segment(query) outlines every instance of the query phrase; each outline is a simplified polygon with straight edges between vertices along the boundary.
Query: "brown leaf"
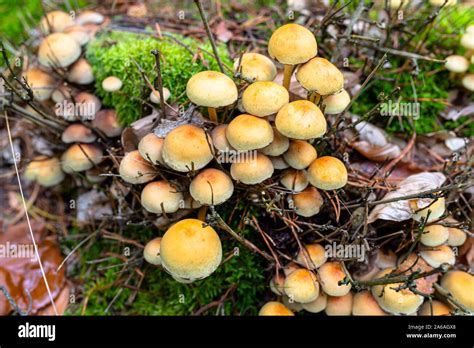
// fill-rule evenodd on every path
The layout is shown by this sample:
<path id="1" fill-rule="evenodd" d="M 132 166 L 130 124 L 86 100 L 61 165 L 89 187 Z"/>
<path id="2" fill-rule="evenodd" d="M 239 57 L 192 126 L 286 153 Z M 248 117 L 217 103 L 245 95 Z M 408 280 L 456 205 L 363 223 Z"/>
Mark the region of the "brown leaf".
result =
<path id="1" fill-rule="evenodd" d="M 215 31 L 216 35 L 218 40 L 223 42 L 226 43 L 233 37 L 233 33 L 227 29 L 227 27 L 225 21 L 220 21 L 218 25 L 216 26 Z"/>
<path id="2" fill-rule="evenodd" d="M 351 146 L 365 157 L 373 161 L 378 162 L 384 162 L 384 161 L 396 158 L 400 155 L 401 151 L 399 147 L 396 145 L 388 143 L 382 146 L 373 145 L 366 141 L 358 141 L 351 144 Z"/>
<path id="3" fill-rule="evenodd" d="M 3 252 L 7 253 L 0 264 L 0 284 L 6 287 L 8 292 L 21 310 L 25 311 L 28 307 L 29 301 L 27 292 L 30 293 L 32 300 L 32 311 L 28 314 L 37 314 L 40 309 L 50 304 L 50 299 L 44 282 L 39 264 L 36 258 L 27 223 L 26 222 L 9 227 L 4 233 L 0 233 L 0 245 L 4 246 Z M 39 253 L 50 289 L 51 293 L 54 299 L 60 293 L 65 281 L 64 269 L 56 271 L 62 260 L 61 252 L 56 241 L 52 238 L 46 236 L 44 225 L 41 221 L 33 220 L 31 223 L 32 228 L 38 248 Z M 0 292 L 0 315 L 8 315 L 13 309 L 4 295 Z"/>

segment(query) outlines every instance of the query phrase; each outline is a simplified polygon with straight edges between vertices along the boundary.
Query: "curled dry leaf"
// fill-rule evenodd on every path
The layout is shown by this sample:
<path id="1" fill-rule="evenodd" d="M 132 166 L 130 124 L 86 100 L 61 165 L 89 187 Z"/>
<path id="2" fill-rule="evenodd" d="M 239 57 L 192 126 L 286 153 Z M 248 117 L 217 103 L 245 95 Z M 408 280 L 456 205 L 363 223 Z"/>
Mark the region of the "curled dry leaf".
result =
<path id="1" fill-rule="evenodd" d="M 0 266 L 0 285 L 4 286 L 14 301 L 22 311 L 27 311 L 30 302 L 28 292 L 31 296 L 31 314 L 38 314 L 41 309 L 50 305 L 50 299 L 44 282 L 39 264 L 36 258 L 27 223 L 25 222 L 7 228 L 5 232 L 0 234 L 0 244 L 4 248 L 0 251 L 4 254 Z M 40 256 L 53 299 L 59 295 L 65 283 L 64 269 L 56 271 L 63 259 L 60 250 L 56 241 L 46 235 L 44 222 L 33 220 L 31 224 Z M 2 292 L 0 292 L 0 315 L 8 315 L 13 309 Z"/>
<path id="2" fill-rule="evenodd" d="M 436 172 L 425 172 L 418 174 L 412 175 L 403 180 L 395 191 L 388 192 L 383 199 L 385 200 L 397 198 L 435 189 L 441 186 L 447 178 L 442 173 Z M 410 219 L 414 212 L 409 204 L 410 200 L 403 199 L 393 202 L 380 204 L 374 207 L 368 218 L 368 223 L 371 223 L 379 219 L 395 221 L 401 221 Z M 419 199 L 417 203 L 419 209 L 429 206 L 432 200 L 433 199 Z"/>
<path id="3" fill-rule="evenodd" d="M 399 147 L 396 145 L 388 143 L 382 146 L 373 145 L 366 141 L 359 141 L 351 144 L 351 146 L 365 157 L 372 161 L 379 162 L 384 162 L 384 161 L 396 158 L 400 155 L 401 151 Z"/>

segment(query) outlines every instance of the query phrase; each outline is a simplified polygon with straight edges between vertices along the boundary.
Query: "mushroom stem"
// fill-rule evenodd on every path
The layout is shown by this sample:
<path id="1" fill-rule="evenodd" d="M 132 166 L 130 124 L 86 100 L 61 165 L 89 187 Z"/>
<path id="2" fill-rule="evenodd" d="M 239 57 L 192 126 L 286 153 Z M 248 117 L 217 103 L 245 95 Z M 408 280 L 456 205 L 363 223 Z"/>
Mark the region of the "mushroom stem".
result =
<path id="1" fill-rule="evenodd" d="M 208 109 L 209 117 L 212 122 L 216 122 L 217 124 L 218 120 L 216 110 L 216 109 L 212 107 L 208 107 Z"/>
<path id="2" fill-rule="evenodd" d="M 289 91 L 290 88 L 291 78 L 293 71 L 293 67 L 294 66 L 285 64 L 284 67 L 284 71 L 283 86 Z"/>
<path id="3" fill-rule="evenodd" d="M 205 222 L 206 216 L 208 210 L 208 206 L 206 205 L 207 206 L 203 206 L 199 209 L 198 214 L 198 219 L 204 222 Z"/>
<path id="4" fill-rule="evenodd" d="M 311 103 L 312 102 L 317 105 L 320 101 L 321 99 L 321 95 L 313 91 L 314 92 L 310 92 L 308 99 Z"/>

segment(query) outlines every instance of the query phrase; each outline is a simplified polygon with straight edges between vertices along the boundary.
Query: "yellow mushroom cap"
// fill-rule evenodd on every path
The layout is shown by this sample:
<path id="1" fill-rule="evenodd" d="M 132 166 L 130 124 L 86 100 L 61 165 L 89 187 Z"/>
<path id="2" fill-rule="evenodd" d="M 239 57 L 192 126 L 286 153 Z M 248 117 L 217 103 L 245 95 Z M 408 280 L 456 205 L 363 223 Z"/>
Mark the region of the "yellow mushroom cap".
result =
<path id="1" fill-rule="evenodd" d="M 186 124 L 177 127 L 167 134 L 164 141 L 162 151 L 162 156 L 165 163 L 171 168 L 180 172 L 188 172 L 192 170 L 198 170 L 206 166 L 213 158 L 213 154 L 211 150 L 213 148 L 212 139 L 207 135 L 203 129 L 191 124 Z"/>
<path id="2" fill-rule="evenodd" d="M 396 289 L 403 283 L 392 283 L 390 284 L 373 286 L 371 290 L 374 297 L 382 309 L 387 312 L 397 315 L 403 314 L 408 315 L 417 311 L 417 310 L 423 302 L 423 297 L 414 293 L 410 290 L 405 288 L 400 290 Z M 381 271 L 377 274 L 376 278 L 381 278 L 391 273 L 393 269 L 389 268 Z"/>
<path id="3" fill-rule="evenodd" d="M 465 32 L 461 38 L 461 45 L 465 48 L 469 50 L 474 50 L 474 32 Z"/>
<path id="4" fill-rule="evenodd" d="M 162 151 L 164 139 L 160 138 L 153 133 L 150 133 L 143 137 L 140 141 L 138 145 L 138 150 L 142 158 L 154 164 L 164 164 L 162 156 Z"/>
<path id="5" fill-rule="evenodd" d="M 247 113 L 261 117 L 268 116 L 278 112 L 283 106 L 289 102 L 289 93 L 283 86 L 271 81 L 258 81 L 248 86 L 244 91 L 242 95 L 242 104 Z"/>
<path id="6" fill-rule="evenodd" d="M 306 141 L 300 140 L 292 140 L 287 151 L 283 156 L 285 160 L 292 168 L 297 169 L 304 169 L 308 167 L 317 157 L 317 152 L 313 145 L 312 145 Z"/>
<path id="7" fill-rule="evenodd" d="M 92 126 L 103 132 L 107 137 L 111 138 L 116 137 L 122 134 L 122 128 L 119 123 L 117 117 L 115 109 L 103 109 L 96 113 L 94 118 L 92 121 Z"/>
<path id="8" fill-rule="evenodd" d="M 84 46 L 85 45 L 90 41 L 91 37 L 91 35 L 84 27 L 75 25 L 69 27 L 64 30 L 64 34 L 65 33 L 72 37 L 80 46 Z"/>
<path id="9" fill-rule="evenodd" d="M 304 140 L 321 137 L 326 133 L 327 127 L 327 123 L 325 118 L 320 109 L 313 103 L 306 100 L 298 100 L 285 105 L 281 108 L 278 113 L 275 120 L 275 124 L 278 130 L 284 135 L 290 138 Z"/>
<path id="10" fill-rule="evenodd" d="M 291 23 L 280 27 L 274 31 L 268 43 L 268 51 L 270 56 L 282 64 L 295 65 L 303 63 L 317 55 L 317 43 L 314 34 L 306 28 L 298 24 Z"/>
<path id="11" fill-rule="evenodd" d="M 199 203 L 207 205 L 217 205 L 225 202 L 232 196 L 234 189 L 232 181 L 227 174 L 222 171 L 217 169 L 210 168 L 204 170 L 197 175 L 191 182 L 189 189 L 191 196 Z"/>
<path id="12" fill-rule="evenodd" d="M 339 285 L 338 282 L 345 279 L 346 275 L 340 263 L 338 262 L 326 262 L 318 269 L 318 273 L 320 282 L 322 288 L 325 293 L 331 296 L 343 296 L 347 294 L 351 289 L 351 284 Z"/>
<path id="13" fill-rule="evenodd" d="M 40 27 L 43 33 L 58 32 L 62 32 L 68 27 L 74 25 L 74 22 L 70 14 L 62 11 L 51 11 L 41 18 Z"/>
<path id="14" fill-rule="evenodd" d="M 70 68 L 67 74 L 67 80 L 74 83 L 85 85 L 92 83 L 95 80 L 91 66 L 86 59 L 81 58 L 74 63 Z"/>
<path id="15" fill-rule="evenodd" d="M 453 270 L 448 272 L 443 276 L 441 280 L 440 285 L 452 295 L 454 299 L 469 310 L 469 311 L 474 312 L 474 276 L 466 272 L 457 270 Z"/>
<path id="16" fill-rule="evenodd" d="M 62 142 L 67 143 L 73 143 L 77 142 L 86 143 L 91 143 L 95 141 L 97 137 L 91 129 L 80 123 L 76 123 L 68 126 L 63 132 L 61 138 Z"/>
<path id="17" fill-rule="evenodd" d="M 157 175 L 153 167 L 145 160 L 141 156 L 138 150 L 127 153 L 120 162 L 119 173 L 122 179 L 127 182 L 131 184 L 142 184 L 150 181 L 154 179 Z"/>
<path id="18" fill-rule="evenodd" d="M 297 264 L 294 262 L 289 262 L 283 269 L 283 273 L 284 271 L 285 276 L 287 276 L 296 270 L 301 269 L 301 267 Z"/>
<path id="19" fill-rule="evenodd" d="M 266 156 L 262 154 L 258 153 L 249 159 L 245 161 L 237 162 L 232 163 L 230 170 L 232 178 L 245 184 L 250 185 L 261 183 L 272 176 L 274 169 L 271 160 Z"/>
<path id="20" fill-rule="evenodd" d="M 315 92 L 323 96 L 334 94 L 340 91 L 344 86 L 344 77 L 342 73 L 339 69 L 326 59 L 319 57 L 315 57 L 306 63 L 300 66 L 296 74 L 296 78 L 301 85 L 308 91 Z"/>
<path id="21" fill-rule="evenodd" d="M 448 238 L 447 243 L 449 246 L 453 246 L 455 247 L 463 245 L 467 239 L 467 234 L 463 231 L 462 230 L 457 228 L 449 227 L 448 230 L 449 235 Z"/>
<path id="22" fill-rule="evenodd" d="M 324 202 L 322 197 L 316 188 L 312 187 L 307 187 L 305 190 L 292 196 L 293 205 L 296 210 L 296 214 L 302 216 L 306 217 L 310 217 L 315 215 L 319 213 L 320 209 Z"/>
<path id="23" fill-rule="evenodd" d="M 433 249 L 424 250 L 420 251 L 420 255 L 429 266 L 434 267 L 439 267 L 441 264 L 446 263 L 450 265 L 455 265 L 455 255 L 453 251 L 449 246 L 445 245 L 441 245 L 431 248 Z"/>
<path id="24" fill-rule="evenodd" d="M 48 158 L 45 156 L 39 156 L 29 163 L 24 173 L 27 180 L 37 181 L 41 186 L 47 187 L 51 187 L 56 185 L 60 183 L 64 179 L 65 175 L 61 167 L 60 161 L 56 157 Z"/>
<path id="25" fill-rule="evenodd" d="M 265 119 L 246 114 L 242 114 L 233 119 L 229 124 L 226 130 L 226 137 L 232 147 L 240 151 L 248 151 L 263 148 L 271 143 L 274 138 L 274 132 L 269 122 Z"/>
<path id="26" fill-rule="evenodd" d="M 272 292 L 279 296 L 283 295 L 284 293 L 284 288 L 285 276 L 281 274 L 277 274 L 279 275 L 274 275 L 270 281 L 270 288 Z"/>
<path id="27" fill-rule="evenodd" d="M 281 177 L 280 182 L 284 187 L 293 192 L 301 192 L 307 187 L 309 183 L 307 177 L 306 172 L 303 170 L 288 169 L 283 172 Z"/>
<path id="28" fill-rule="evenodd" d="M 467 71 L 469 67 L 469 63 L 467 59 L 465 57 L 458 55 L 451 55 L 446 58 L 445 66 L 447 70 L 457 73 L 462 73 Z"/>
<path id="29" fill-rule="evenodd" d="M 335 190 L 345 186 L 348 178 L 347 170 L 343 162 L 336 158 L 331 156 L 324 156 L 313 161 L 308 169 L 308 178 L 311 184 L 320 189 L 327 190 Z"/>
<path id="30" fill-rule="evenodd" d="M 337 114 L 343 112 L 350 103 L 351 99 L 349 93 L 343 88 L 341 91 L 335 94 L 323 97 L 323 103 L 325 106 L 324 112 L 326 115 Z"/>
<path id="31" fill-rule="evenodd" d="M 442 302 L 435 300 L 433 300 L 430 306 L 430 301 L 426 300 L 420 308 L 419 312 L 418 313 L 419 316 L 447 316 L 451 315 L 451 308 Z"/>
<path id="32" fill-rule="evenodd" d="M 286 277 L 284 285 L 285 293 L 289 298 L 299 303 L 307 303 L 313 301 L 318 297 L 319 293 L 319 285 L 317 281 L 316 276 L 310 271 L 306 269 L 298 269 L 293 272 Z"/>
<path id="33" fill-rule="evenodd" d="M 297 262 L 301 265 L 310 269 L 316 269 L 323 265 L 327 260 L 326 252 L 323 246 L 319 244 L 309 244 L 304 246 L 306 251 L 300 250 L 297 256 Z"/>
<path id="34" fill-rule="evenodd" d="M 350 316 L 352 312 L 353 300 L 353 294 L 350 292 L 345 295 L 341 296 L 328 296 L 327 300 L 327 304 L 325 309 L 325 313 L 329 316 Z"/>
<path id="35" fill-rule="evenodd" d="M 71 36 L 61 33 L 53 33 L 44 38 L 40 45 L 38 52 L 38 60 L 43 66 L 50 67 L 58 67 L 62 68 L 67 67 L 76 61 L 81 56 L 81 47 Z"/>
<path id="36" fill-rule="evenodd" d="M 149 212 L 157 214 L 168 213 L 173 213 L 177 211 L 184 200 L 183 194 L 179 192 L 177 187 L 171 183 L 164 180 L 151 182 L 146 185 L 142 191 L 141 196 L 141 205 Z"/>
<path id="37" fill-rule="evenodd" d="M 79 172 L 91 169 L 96 164 L 100 163 L 103 158 L 101 149 L 91 144 L 74 144 L 66 150 L 63 154 L 61 159 L 64 172 L 69 173 L 75 172 Z"/>
<path id="38" fill-rule="evenodd" d="M 425 227 L 420 239 L 421 243 L 425 245 L 430 247 L 439 246 L 446 242 L 449 236 L 449 230 L 445 226 L 439 225 L 432 225 Z"/>
<path id="39" fill-rule="evenodd" d="M 213 144 L 216 149 L 221 152 L 228 152 L 234 150 L 235 150 L 229 142 L 227 138 L 226 133 L 228 125 L 226 124 L 221 124 L 212 129 L 211 136 Z"/>
<path id="40" fill-rule="evenodd" d="M 326 309 L 328 296 L 322 291 L 320 290 L 319 296 L 313 301 L 307 303 L 303 303 L 302 305 L 303 309 L 311 313 L 319 313 Z"/>
<path id="41" fill-rule="evenodd" d="M 268 156 L 279 156 L 281 155 L 288 150 L 289 146 L 289 139 L 285 136 L 280 133 L 274 126 L 273 128 L 273 136 L 274 134 L 273 140 L 270 144 L 260 150 L 262 153 Z"/>
<path id="42" fill-rule="evenodd" d="M 55 88 L 56 82 L 53 76 L 37 68 L 31 68 L 25 73 L 25 77 L 27 81 L 33 92 L 35 98 L 36 98 L 40 101 L 48 100 L 51 96 Z"/>
<path id="43" fill-rule="evenodd" d="M 270 301 L 272 302 L 267 302 L 260 310 L 259 312 L 259 316 L 294 316 L 294 313 L 283 304 L 279 302 L 275 301 Z"/>
<path id="44" fill-rule="evenodd" d="M 95 118 L 95 116 L 102 106 L 101 100 L 96 96 L 90 93 L 86 92 L 81 92 L 74 96 L 74 98 L 78 114 L 83 120 L 90 120 Z M 73 115 L 73 120 L 76 115 Z"/>
<path id="45" fill-rule="evenodd" d="M 242 55 L 240 63 L 240 68 L 242 76 L 245 78 L 256 81 L 273 81 L 277 73 L 276 67 L 272 60 L 265 56 L 261 54 L 257 53 L 246 53 Z M 237 69 L 239 65 L 239 59 L 236 59 L 234 63 L 234 69 Z"/>
<path id="46" fill-rule="evenodd" d="M 233 104 L 238 99 L 238 93 L 237 88 L 233 80 L 226 75 L 222 73 L 214 71 L 203 71 L 194 75 L 188 80 L 186 88 L 186 93 L 189 99 L 195 104 L 199 106 L 218 108 Z"/>
<path id="47" fill-rule="evenodd" d="M 409 201 L 409 205 L 413 212 L 412 219 L 417 220 L 415 221 L 420 221 L 427 218 L 427 224 L 435 220 L 436 220 L 444 214 L 445 210 L 445 197 L 439 197 L 441 198 L 433 199 L 428 205 L 423 199 L 417 199 Z M 430 213 L 428 218 L 428 212 Z"/>
<path id="48" fill-rule="evenodd" d="M 383 311 L 369 290 L 364 290 L 354 295 L 352 307 L 352 315 L 357 316 L 384 316 L 388 314 Z"/>
<path id="49" fill-rule="evenodd" d="M 159 237 L 151 240 L 145 245 L 144 252 L 143 251 L 144 259 L 149 263 L 155 265 L 161 265 L 160 246 L 161 248 L 161 237 Z"/>
<path id="50" fill-rule="evenodd" d="M 463 77 L 462 82 L 463 86 L 470 91 L 474 91 L 474 74 L 467 74 L 467 75 Z M 474 58 L 474 55 L 473 56 Z"/>
<path id="51" fill-rule="evenodd" d="M 161 100 L 160 98 L 160 94 L 158 90 L 157 90 L 150 92 L 150 100 L 151 102 L 156 104 L 160 104 Z M 171 93 L 168 88 L 164 87 L 163 86 L 163 91 L 164 101 L 166 101 L 170 98 L 171 94 Z"/>
<path id="52" fill-rule="evenodd" d="M 123 85 L 123 82 L 117 77 L 113 76 L 109 76 L 102 81 L 102 87 L 105 91 L 109 92 L 113 92 L 117 91 L 121 89 Z"/>
<path id="53" fill-rule="evenodd" d="M 278 170 L 282 170 L 288 168 L 289 168 L 289 164 L 284 160 L 283 156 L 269 156 L 270 159 L 273 165 L 274 169 Z"/>
<path id="54" fill-rule="evenodd" d="M 164 235 L 161 242 L 161 254 L 162 264 L 165 269 L 174 276 L 187 280 L 195 280 L 205 278 L 214 272 L 220 264 L 222 259 L 222 249 L 221 242 L 218 235 L 214 229 L 210 226 L 203 227 L 203 222 L 196 219 L 185 219 L 178 222 L 169 228 Z"/>

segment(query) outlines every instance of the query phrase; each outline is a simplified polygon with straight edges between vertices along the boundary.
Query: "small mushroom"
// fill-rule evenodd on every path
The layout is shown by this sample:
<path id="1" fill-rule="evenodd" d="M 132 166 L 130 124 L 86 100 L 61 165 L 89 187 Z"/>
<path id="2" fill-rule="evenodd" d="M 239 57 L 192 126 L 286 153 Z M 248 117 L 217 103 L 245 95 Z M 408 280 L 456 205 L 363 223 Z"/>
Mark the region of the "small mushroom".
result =
<path id="1" fill-rule="evenodd" d="M 157 175 L 155 169 L 146 161 L 141 157 L 139 152 L 140 151 L 136 150 L 125 154 L 120 163 L 119 169 L 119 173 L 122 179 L 127 182 L 131 184 L 142 184 L 150 181 L 154 179 Z"/>
<path id="2" fill-rule="evenodd" d="M 90 41 L 91 37 L 91 36 L 88 31 L 83 28 L 83 27 L 79 26 L 75 25 L 77 26 L 72 26 L 65 29 L 64 32 L 65 33 L 72 37 L 80 46 L 84 46 L 85 45 Z"/>
<path id="3" fill-rule="evenodd" d="M 323 97 L 324 113 L 327 115 L 331 115 L 338 114 L 344 111 L 349 104 L 351 100 L 350 96 L 346 90 L 342 89 L 341 91 L 335 94 Z"/>
<path id="4" fill-rule="evenodd" d="M 273 127 L 273 141 L 268 145 L 260 150 L 262 153 L 268 156 L 279 156 L 286 152 L 288 150 L 289 146 L 289 139 L 278 131 L 276 127 Z"/>
<path id="5" fill-rule="evenodd" d="M 75 109 L 82 120 L 93 120 L 98 112 L 102 106 L 101 100 L 96 96 L 90 93 L 86 92 L 81 92 L 74 96 L 75 104 Z"/>
<path id="6" fill-rule="evenodd" d="M 290 166 L 295 169 L 304 169 L 308 167 L 312 163 L 316 160 L 317 156 L 317 152 L 315 148 L 309 143 L 305 141 L 301 140 L 291 140 L 289 146 L 288 151 L 283 154 L 283 157 Z"/>
<path id="7" fill-rule="evenodd" d="M 242 104 L 247 113 L 260 117 L 264 117 L 278 112 L 283 106 L 289 102 L 289 94 L 286 89 L 274 82 L 270 81 L 258 81 L 248 86 L 244 91 L 242 95 Z"/>
<path id="8" fill-rule="evenodd" d="M 323 156 L 313 161 L 308 169 L 308 179 L 311 184 L 319 189 L 326 190 L 335 190 L 344 187 L 347 183 L 348 177 L 347 170 L 343 162 L 336 158 L 331 156 Z"/>
<path id="9" fill-rule="evenodd" d="M 310 269 L 314 270 L 318 268 L 324 264 L 327 260 L 326 252 L 323 246 L 319 244 L 309 244 L 304 246 L 304 250 L 299 250 L 296 261 L 299 264 Z"/>
<path id="10" fill-rule="evenodd" d="M 317 280 L 315 274 L 310 271 L 306 269 L 298 269 L 293 272 L 286 277 L 284 284 L 285 294 L 291 299 L 299 303 L 306 303 L 314 301 L 318 297 L 319 293 L 319 285 Z"/>
<path id="11" fill-rule="evenodd" d="M 72 124 L 67 127 L 63 132 L 61 138 L 62 142 L 67 143 L 92 143 L 96 141 L 97 137 L 91 129 L 80 123 L 75 123 L 77 124 Z"/>
<path id="12" fill-rule="evenodd" d="M 265 147 L 271 143 L 274 139 L 274 133 L 270 124 L 267 120 L 247 114 L 243 114 L 234 118 L 229 124 L 226 130 L 226 137 L 232 147 L 240 151 L 246 151 L 260 149 Z"/>
<path id="13" fill-rule="evenodd" d="M 232 163 L 230 170 L 232 178 L 237 181 L 241 182 L 248 185 L 254 185 L 262 182 L 268 179 L 273 175 L 274 169 L 271 160 L 266 156 L 262 154 L 258 153 L 252 158 L 244 161 L 236 162 Z"/>
<path id="14" fill-rule="evenodd" d="M 441 198 L 434 199 L 428 204 L 421 199 L 415 199 L 409 201 L 409 205 L 413 213 L 412 217 L 415 221 L 419 221 L 426 220 L 426 223 L 430 223 L 438 219 L 444 214 L 445 210 L 445 197 L 439 197 Z"/>
<path id="15" fill-rule="evenodd" d="M 221 124 L 215 127 L 214 127 L 211 133 L 212 142 L 214 146 L 218 151 L 223 152 L 227 152 L 235 150 L 229 142 L 226 135 L 227 130 L 228 126 L 227 124 Z"/>
<path id="16" fill-rule="evenodd" d="M 85 85 L 92 83 L 94 81 L 94 77 L 91 65 L 90 65 L 86 59 L 82 58 L 74 63 L 70 68 L 67 74 L 67 81 L 75 83 Z"/>
<path id="17" fill-rule="evenodd" d="M 161 100 L 160 98 L 160 94 L 158 90 L 155 90 L 150 93 L 150 101 L 155 104 L 160 104 Z M 165 102 L 170 98 L 171 94 L 171 93 L 168 88 L 164 87 L 163 88 L 163 93 Z"/>
<path id="18" fill-rule="evenodd" d="M 307 303 L 303 303 L 302 305 L 303 309 L 311 313 L 319 313 L 325 310 L 327 303 L 328 296 L 322 291 L 320 290 L 319 296 L 313 301 Z"/>
<path id="19" fill-rule="evenodd" d="M 74 25 L 74 22 L 70 14 L 62 11 L 52 11 L 43 16 L 40 22 L 40 28 L 43 33 L 47 34 L 55 32 L 62 32 L 70 26 Z"/>
<path id="20" fill-rule="evenodd" d="M 327 122 L 321 110 L 315 104 L 305 100 L 298 100 L 285 105 L 279 110 L 275 120 L 275 124 L 278 130 L 284 135 L 290 138 L 295 139 L 306 140 L 323 136 L 326 132 L 327 128 Z"/>
<path id="21" fill-rule="evenodd" d="M 291 200 L 295 209 L 295 214 L 305 217 L 310 217 L 318 214 L 324 202 L 323 198 L 317 189 L 311 186 L 302 191 L 291 196 Z"/>
<path id="22" fill-rule="evenodd" d="M 26 78 L 28 84 L 31 88 L 33 92 L 34 97 L 40 101 L 48 100 L 51 96 L 54 90 L 56 85 L 56 81 L 52 75 L 45 72 L 38 68 L 31 68 L 26 72 L 24 77 Z"/>
<path id="23" fill-rule="evenodd" d="M 232 104 L 237 101 L 238 95 L 237 88 L 233 80 L 226 75 L 222 73 L 214 71 L 202 71 L 192 76 L 187 83 L 186 89 L 186 93 L 188 97 L 194 104 L 208 108 L 209 116 L 211 121 L 218 122 L 216 108 L 227 106 Z"/>
<path id="24" fill-rule="evenodd" d="M 102 81 L 102 88 L 107 92 L 114 92 L 118 91 L 122 88 L 123 84 L 121 80 L 117 77 L 113 76 L 109 76 Z"/>
<path id="25" fill-rule="evenodd" d="M 188 172 L 194 170 L 198 170 L 206 166 L 213 158 L 213 147 L 212 140 L 208 134 L 203 129 L 191 124 L 186 124 L 177 127 L 167 134 L 164 140 L 162 151 L 162 156 L 165 163 L 171 168 L 180 172 Z"/>
<path id="26" fill-rule="evenodd" d="M 243 77 L 250 80 L 257 81 L 273 81 L 276 76 L 277 72 L 275 65 L 272 60 L 265 56 L 261 54 L 257 53 L 244 53 L 240 61 L 240 72 Z M 234 63 L 234 69 L 236 70 L 239 65 L 239 59 L 236 59 Z"/>
<path id="27" fill-rule="evenodd" d="M 99 111 L 98 111 L 92 121 L 92 126 L 97 129 L 104 133 L 107 137 L 112 138 L 122 135 L 122 128 L 119 123 L 117 117 L 115 109 L 104 109 Z"/>
<path id="28" fill-rule="evenodd" d="M 298 24 L 291 23 L 282 26 L 273 32 L 268 43 L 268 51 L 270 56 L 278 61 L 279 63 L 284 64 L 284 74 L 283 85 L 288 91 L 290 87 L 291 76 L 293 72 L 293 66 L 304 63 L 317 55 L 317 43 L 314 34 L 306 28 Z"/>
<path id="29" fill-rule="evenodd" d="M 432 267 L 438 267 L 444 264 L 454 265 L 456 257 L 451 247 L 447 245 L 440 245 L 429 249 L 420 251 L 420 255 L 427 264 Z"/>
<path id="30" fill-rule="evenodd" d="M 318 273 L 322 289 L 327 295 L 332 296 L 343 296 L 347 294 L 351 289 L 351 284 L 339 285 L 339 282 L 344 280 L 347 277 L 340 263 L 338 262 L 326 262 L 318 269 Z"/>
<path id="31" fill-rule="evenodd" d="M 81 46 L 70 36 L 63 33 L 53 33 L 44 38 L 41 43 L 38 52 L 38 60 L 43 66 L 64 68 L 69 66 L 79 58 L 81 54 Z"/>
<path id="32" fill-rule="evenodd" d="M 446 242 L 449 236 L 449 230 L 445 226 L 439 225 L 431 225 L 426 227 L 425 227 L 420 239 L 420 242 L 426 246 L 430 247 L 434 247 L 439 246 Z"/>
<path id="33" fill-rule="evenodd" d="M 234 191 L 234 186 L 231 179 L 229 178 L 227 174 L 222 171 L 217 169 L 210 168 L 202 171 L 192 180 L 189 187 L 189 191 L 194 200 L 195 200 L 201 204 L 208 205 L 218 205 L 223 203 L 231 197 Z"/>
<path id="34" fill-rule="evenodd" d="M 162 266 L 171 274 L 176 277 L 190 281 L 206 278 L 214 272 L 220 264 L 222 259 L 222 249 L 221 242 L 217 233 L 211 226 L 204 226 L 202 221 L 195 219 L 184 219 L 171 226 L 166 232 L 162 238 L 161 245 L 161 254 Z"/>
<path id="35" fill-rule="evenodd" d="M 62 170 L 61 165 L 58 159 L 54 157 L 50 158 L 43 156 L 38 156 L 31 161 L 26 168 L 24 175 L 26 179 L 32 181 L 36 181 L 42 186 L 47 187 L 51 187 L 56 185 L 62 182 L 65 177 L 65 175 Z"/>
<path id="36" fill-rule="evenodd" d="M 288 168 L 289 168 L 289 164 L 284 160 L 283 156 L 269 156 L 270 159 L 275 170 L 282 170 Z"/>
<path id="37" fill-rule="evenodd" d="M 141 156 L 146 160 L 151 163 L 156 165 L 160 164 L 164 164 L 162 156 L 162 151 L 164 139 L 160 138 L 153 133 L 150 133 L 143 137 L 140 141 L 138 145 L 138 150 Z"/>
<path id="38" fill-rule="evenodd" d="M 63 171 L 67 173 L 80 172 L 88 170 L 92 168 L 103 160 L 103 154 L 101 149 L 94 145 L 88 144 L 74 144 L 68 148 L 61 158 Z"/>
<path id="39" fill-rule="evenodd" d="M 474 276 L 466 272 L 458 270 L 451 270 L 444 275 L 441 280 L 440 284 L 442 288 L 443 288 L 451 294 L 455 300 L 465 307 L 468 311 L 474 312 Z"/>
<path id="40" fill-rule="evenodd" d="M 184 200 L 183 194 L 174 185 L 166 181 L 162 180 L 148 183 L 141 192 L 141 205 L 149 212 L 157 214 L 169 213 L 173 213 L 177 211 Z"/>
<path id="41" fill-rule="evenodd" d="M 104 21 L 105 17 L 100 13 L 95 11 L 87 10 L 85 10 L 78 15 L 76 19 L 76 24 L 81 25 L 81 26 L 87 24 L 100 24 Z"/>
<path id="42" fill-rule="evenodd" d="M 385 316 L 388 314 L 383 311 L 372 294 L 369 290 L 363 290 L 363 291 L 356 293 L 353 298 L 352 305 L 352 316 Z"/>
<path id="43" fill-rule="evenodd" d="M 161 265 L 160 246 L 161 248 L 161 237 L 159 237 L 151 240 L 146 244 L 144 250 L 143 255 L 145 260 L 149 263 L 153 265 Z"/>
<path id="44" fill-rule="evenodd" d="M 288 169 L 283 172 L 281 177 L 280 182 L 284 187 L 293 192 L 300 192 L 304 190 L 308 186 L 309 182 L 307 178 L 306 172 L 303 170 Z"/>
<path id="45" fill-rule="evenodd" d="M 341 71 L 329 61 L 323 58 L 315 57 L 306 63 L 300 66 L 296 74 L 297 81 L 311 94 L 310 100 L 317 104 L 321 96 L 325 96 L 335 94 L 342 90 L 344 86 L 344 77 Z"/>
<path id="46" fill-rule="evenodd" d="M 474 91 L 474 74 L 468 74 L 464 76 L 462 80 L 462 85 L 468 90 L 472 92 Z"/>
<path id="47" fill-rule="evenodd" d="M 352 312 L 353 300 L 353 294 L 350 292 L 345 295 L 341 296 L 328 296 L 327 300 L 327 304 L 325 310 L 326 315 L 331 316 L 350 316 Z"/>
<path id="48" fill-rule="evenodd" d="M 260 309 L 259 314 L 259 316 L 294 316 L 294 313 L 282 303 L 276 301 L 266 302 L 265 305 Z"/>

